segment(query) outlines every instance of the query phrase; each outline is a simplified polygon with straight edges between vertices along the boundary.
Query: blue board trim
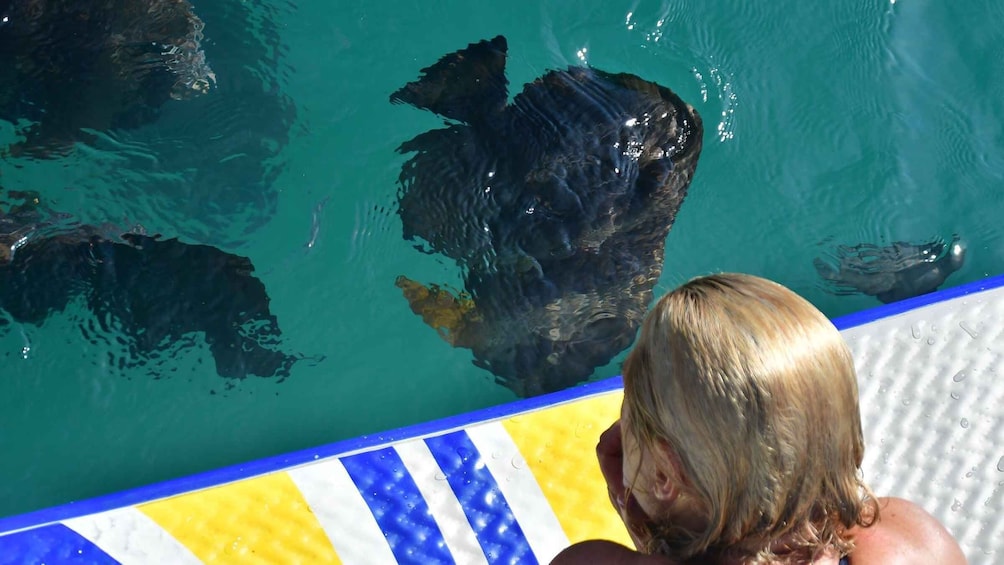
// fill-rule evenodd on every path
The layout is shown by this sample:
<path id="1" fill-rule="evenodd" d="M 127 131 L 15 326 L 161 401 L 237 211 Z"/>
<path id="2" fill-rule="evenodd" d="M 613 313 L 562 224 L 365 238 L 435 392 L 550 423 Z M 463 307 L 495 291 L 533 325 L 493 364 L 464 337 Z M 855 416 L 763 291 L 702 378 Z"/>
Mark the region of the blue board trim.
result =
<path id="1" fill-rule="evenodd" d="M 0 565 L 46 564 L 51 565 L 119 565 L 118 561 L 114 559 L 93 543 L 71 529 L 61 524 L 52 524 L 47 526 L 0 537 Z"/>
<path id="2" fill-rule="evenodd" d="M 493 420 L 592 395 L 618 390 L 623 386 L 620 377 L 613 377 L 553 393 L 375 434 L 361 436 L 313 448 L 221 468 L 205 472 L 15 516 L 0 518 L 0 534 L 24 529 L 117 508 L 140 504 L 151 501 L 279 470 L 352 451 L 365 450 L 389 443 L 459 429 L 476 422 Z M 992 277 L 899 302 L 873 308 L 833 319 L 833 323 L 842 330 L 906 312 L 924 306 L 1004 286 L 1004 274 Z"/>
<path id="3" fill-rule="evenodd" d="M 523 563 L 536 565 L 537 561 L 522 530 L 505 498 L 483 460 L 483 456 L 472 442 L 465 430 L 427 438 L 425 441 L 459 502 L 481 548 L 491 564 L 503 564 L 518 565 Z"/>
<path id="4" fill-rule="evenodd" d="M 831 320 L 838 329 L 843 330 L 858 326 L 934 304 L 992 289 L 1004 287 L 1004 274 L 965 284 L 897 302 L 883 305 L 835 318 Z"/>
<path id="5" fill-rule="evenodd" d="M 441 530 L 433 517 L 425 499 L 395 449 L 391 447 L 340 458 L 342 463 L 369 508 L 388 543 L 396 561 L 400 563 L 455 563 Z"/>

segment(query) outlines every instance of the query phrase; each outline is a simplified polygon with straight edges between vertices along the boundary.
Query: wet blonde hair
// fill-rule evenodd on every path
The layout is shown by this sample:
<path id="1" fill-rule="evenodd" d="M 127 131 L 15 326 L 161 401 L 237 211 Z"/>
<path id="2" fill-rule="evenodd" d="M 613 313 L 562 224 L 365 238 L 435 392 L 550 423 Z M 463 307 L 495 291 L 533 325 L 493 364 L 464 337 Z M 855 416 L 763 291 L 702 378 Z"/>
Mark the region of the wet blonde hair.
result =
<path id="1" fill-rule="evenodd" d="M 815 558 L 829 548 L 846 555 L 854 546 L 844 533 L 854 525 L 868 526 L 879 517 L 875 499 L 859 476 L 864 450 L 853 361 L 847 345 L 830 321 L 806 300 L 777 283 L 749 275 L 719 274 L 693 279 L 662 298 L 646 318 L 638 342 L 625 361 L 623 372 L 627 421 L 623 424 L 644 449 L 664 441 L 674 451 L 688 481 L 688 495 L 704 515 L 705 529 L 692 532 L 674 525 L 670 517 L 652 517 L 649 549 L 683 559 L 702 553 L 735 555 L 757 564 L 775 558 L 771 544 L 782 537 L 795 560 Z"/>

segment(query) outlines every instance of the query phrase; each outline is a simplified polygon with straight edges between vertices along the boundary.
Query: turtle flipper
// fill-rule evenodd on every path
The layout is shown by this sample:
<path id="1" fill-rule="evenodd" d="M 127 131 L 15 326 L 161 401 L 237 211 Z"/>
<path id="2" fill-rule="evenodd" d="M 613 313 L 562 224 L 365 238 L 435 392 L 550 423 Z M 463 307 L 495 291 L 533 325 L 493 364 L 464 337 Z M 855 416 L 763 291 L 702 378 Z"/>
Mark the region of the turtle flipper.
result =
<path id="1" fill-rule="evenodd" d="M 425 286 L 402 275 L 396 279 L 395 285 L 401 288 L 413 312 L 421 317 L 425 323 L 437 331 L 442 338 L 452 346 L 471 348 L 478 332 L 470 331 L 481 322 L 481 317 L 475 307 L 473 299 L 464 293 L 453 294 L 450 290 L 434 285 Z"/>
<path id="2" fill-rule="evenodd" d="M 474 123 L 502 110 L 508 98 L 505 70 L 507 43 L 504 37 L 500 35 L 491 40 L 482 40 L 456 52 L 443 56 L 436 64 L 422 69 L 420 80 L 409 83 L 390 96 L 391 103 L 407 103 L 423 109 L 427 109 L 439 115 L 468 123 Z"/>

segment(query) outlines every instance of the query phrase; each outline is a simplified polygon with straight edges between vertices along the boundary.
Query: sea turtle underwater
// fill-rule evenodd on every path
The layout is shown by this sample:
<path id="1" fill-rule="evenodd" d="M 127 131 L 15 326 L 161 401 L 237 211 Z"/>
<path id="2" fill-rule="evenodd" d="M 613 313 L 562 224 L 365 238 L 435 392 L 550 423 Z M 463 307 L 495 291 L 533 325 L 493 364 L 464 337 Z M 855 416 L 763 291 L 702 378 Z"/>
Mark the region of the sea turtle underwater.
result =
<path id="1" fill-rule="evenodd" d="M 396 280 L 413 309 L 451 345 L 472 349 L 475 364 L 492 372 L 498 381 L 523 397 L 557 390 L 579 383 L 630 345 L 652 298 L 652 290 L 662 271 L 665 241 L 695 171 L 702 144 L 702 122 L 697 112 L 667 88 L 630 74 L 615 74 L 584 66 L 551 71 L 530 83 L 508 104 L 506 71 L 507 41 L 501 35 L 445 56 L 391 96 L 392 103 L 407 103 L 449 119 L 447 127 L 422 133 L 398 147 L 401 153 L 415 153 L 402 165 L 398 201 L 405 239 L 420 240 L 419 249 L 452 258 L 461 268 L 464 289 L 457 293 L 438 285 L 427 286 L 402 276 Z"/>
<path id="2" fill-rule="evenodd" d="M 125 364 L 142 363 L 145 357 L 178 343 L 186 335 L 202 333 L 215 360 L 217 373 L 226 378 L 243 378 L 249 375 L 285 378 L 298 357 L 279 351 L 280 331 L 276 317 L 269 311 L 269 300 L 263 283 L 252 275 L 254 268 L 249 258 L 230 254 L 210 246 L 189 244 L 138 233 L 125 233 L 118 237 L 107 236 L 108 229 L 51 220 L 57 215 L 41 213 L 36 196 L 26 193 L 10 193 L 14 197 L 27 196 L 25 202 L 0 213 L 0 331 L 11 322 L 41 324 L 51 313 L 64 310 L 75 297 L 81 296 L 104 331 L 116 331 L 128 341 L 130 357 Z"/>
<path id="3" fill-rule="evenodd" d="M 86 129 L 103 130 L 137 127 L 154 119 L 161 105 L 171 99 L 187 99 L 206 93 L 217 80 L 202 51 L 203 23 L 187 0 L 0 0 L 0 118 L 19 126 L 25 139 L 9 151 L 43 157 L 65 152 L 74 141 L 87 137 Z M 23 119 L 31 123 L 26 128 L 18 123 Z"/>
<path id="4" fill-rule="evenodd" d="M 917 244 L 899 241 L 887 246 L 879 246 L 872 244 L 862 244 L 855 246 L 839 246 L 835 253 L 836 265 L 816 257 L 814 264 L 819 274 L 826 282 L 830 291 L 839 295 L 845 295 L 858 293 L 874 296 L 885 304 L 932 292 L 944 283 L 947 277 L 962 267 L 965 259 L 965 247 L 956 235 L 950 243 L 940 240 Z"/>

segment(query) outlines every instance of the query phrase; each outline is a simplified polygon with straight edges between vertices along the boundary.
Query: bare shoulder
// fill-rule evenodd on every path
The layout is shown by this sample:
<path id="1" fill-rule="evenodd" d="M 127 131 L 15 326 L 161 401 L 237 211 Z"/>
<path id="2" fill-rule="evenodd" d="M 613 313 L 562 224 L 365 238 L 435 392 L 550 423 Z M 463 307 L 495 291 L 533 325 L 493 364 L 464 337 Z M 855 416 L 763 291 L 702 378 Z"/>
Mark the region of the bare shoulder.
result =
<path id="1" fill-rule="evenodd" d="M 907 500 L 896 498 L 880 498 L 880 519 L 873 527 L 853 529 L 856 546 L 851 558 L 851 565 L 936 563 L 946 565 L 965 565 L 967 561 L 958 543 L 941 523 L 921 507 Z"/>
<path id="2" fill-rule="evenodd" d="M 674 565 L 675 562 L 662 557 L 646 555 L 614 542 L 603 540 L 590 540 L 577 543 L 568 547 L 560 553 L 551 561 L 551 565 L 577 565 L 581 564 L 596 565 Z"/>

